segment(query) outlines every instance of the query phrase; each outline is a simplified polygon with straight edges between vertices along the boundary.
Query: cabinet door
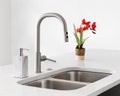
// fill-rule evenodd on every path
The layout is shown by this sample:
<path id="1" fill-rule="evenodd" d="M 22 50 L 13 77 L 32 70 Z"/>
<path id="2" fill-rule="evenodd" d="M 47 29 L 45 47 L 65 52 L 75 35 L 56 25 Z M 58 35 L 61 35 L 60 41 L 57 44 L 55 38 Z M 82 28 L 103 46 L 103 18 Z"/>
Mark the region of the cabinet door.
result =
<path id="1" fill-rule="evenodd" d="M 120 96 L 120 84 L 110 89 L 99 95 L 97 96 Z"/>

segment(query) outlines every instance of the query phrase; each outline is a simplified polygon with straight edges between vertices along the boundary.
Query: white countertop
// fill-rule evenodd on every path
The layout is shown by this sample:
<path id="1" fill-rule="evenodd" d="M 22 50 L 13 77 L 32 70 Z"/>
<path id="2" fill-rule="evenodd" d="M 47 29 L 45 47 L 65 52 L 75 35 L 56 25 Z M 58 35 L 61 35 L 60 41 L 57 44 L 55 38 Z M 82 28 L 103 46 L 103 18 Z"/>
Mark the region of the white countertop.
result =
<path id="1" fill-rule="evenodd" d="M 94 83 L 92 83 L 86 86 L 79 89 L 72 90 L 68 91 L 63 91 L 47 89 L 42 88 L 38 88 L 21 85 L 16 83 L 18 81 L 22 79 L 14 78 L 14 76 L 13 65 L 9 65 L 1 66 L 0 69 L 0 96 L 95 96 L 103 92 L 120 83 L 120 58 L 119 60 L 120 55 L 120 51 L 108 50 L 95 50 L 91 49 L 93 50 L 86 50 L 86 56 L 84 61 L 79 61 L 75 59 L 75 57 L 74 52 L 64 54 L 60 56 L 54 57 L 53 58 L 58 62 L 54 63 L 49 61 L 42 62 L 42 71 L 47 72 L 49 71 L 45 71 L 49 68 L 51 68 L 54 70 L 63 68 L 68 67 L 73 67 L 90 68 L 94 68 L 100 70 L 107 70 L 113 73 L 113 75 L 107 77 Z M 32 74 L 30 75 L 33 75 L 32 69 L 31 67 L 30 70 Z M 42 74 L 44 74 L 43 72 Z"/>

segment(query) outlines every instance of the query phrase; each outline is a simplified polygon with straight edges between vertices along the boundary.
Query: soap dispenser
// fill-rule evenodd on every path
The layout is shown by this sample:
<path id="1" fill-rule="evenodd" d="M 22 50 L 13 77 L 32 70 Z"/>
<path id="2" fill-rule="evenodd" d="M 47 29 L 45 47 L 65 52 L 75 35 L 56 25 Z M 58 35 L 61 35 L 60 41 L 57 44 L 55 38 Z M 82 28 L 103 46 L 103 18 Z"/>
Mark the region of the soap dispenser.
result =
<path id="1" fill-rule="evenodd" d="M 18 78 L 22 78 L 20 79 L 28 77 L 28 56 L 25 56 L 24 54 L 24 50 L 27 50 L 28 52 L 29 49 L 20 48 L 19 51 L 19 55 L 17 65 L 18 66 L 17 71 L 19 71 L 16 77 Z"/>

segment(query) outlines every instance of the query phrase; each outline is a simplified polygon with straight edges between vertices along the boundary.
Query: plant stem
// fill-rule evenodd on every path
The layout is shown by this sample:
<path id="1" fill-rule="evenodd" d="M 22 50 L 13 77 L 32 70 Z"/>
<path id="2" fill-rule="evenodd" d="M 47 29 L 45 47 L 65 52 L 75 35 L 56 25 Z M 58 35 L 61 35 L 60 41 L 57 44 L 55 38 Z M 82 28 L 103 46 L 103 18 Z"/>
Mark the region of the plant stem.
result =
<path id="1" fill-rule="evenodd" d="M 82 49 L 83 41 L 83 32 L 84 31 L 80 32 L 80 46 Z"/>

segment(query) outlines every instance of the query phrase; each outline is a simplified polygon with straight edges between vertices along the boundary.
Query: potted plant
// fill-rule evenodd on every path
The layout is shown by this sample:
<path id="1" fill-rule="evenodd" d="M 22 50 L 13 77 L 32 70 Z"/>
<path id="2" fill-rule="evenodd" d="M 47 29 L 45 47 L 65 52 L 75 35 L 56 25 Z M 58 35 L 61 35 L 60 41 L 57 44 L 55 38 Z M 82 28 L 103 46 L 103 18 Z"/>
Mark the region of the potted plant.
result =
<path id="1" fill-rule="evenodd" d="M 96 22 L 91 23 L 90 21 L 87 21 L 84 19 L 83 18 L 80 25 L 77 29 L 75 25 L 73 25 L 74 29 L 74 35 L 76 40 L 77 46 L 76 45 L 76 50 L 75 51 L 77 52 L 75 52 L 77 56 L 79 56 L 81 60 L 84 60 L 85 52 L 85 48 L 83 48 L 83 46 L 85 42 L 89 37 L 84 38 L 83 35 L 86 30 L 91 30 L 93 34 L 96 34 L 95 30 L 96 31 L 95 27 L 96 29 Z"/>

